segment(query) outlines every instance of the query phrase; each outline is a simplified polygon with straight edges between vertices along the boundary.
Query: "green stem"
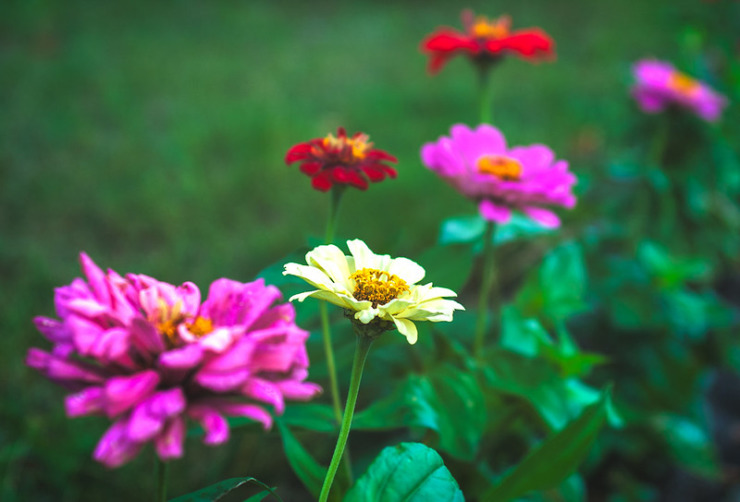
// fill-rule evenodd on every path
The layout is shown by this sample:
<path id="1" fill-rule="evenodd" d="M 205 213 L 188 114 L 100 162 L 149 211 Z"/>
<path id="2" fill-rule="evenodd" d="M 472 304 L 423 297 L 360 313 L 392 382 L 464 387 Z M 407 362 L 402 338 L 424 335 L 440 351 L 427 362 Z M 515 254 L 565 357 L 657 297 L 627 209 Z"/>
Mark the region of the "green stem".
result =
<path id="1" fill-rule="evenodd" d="M 157 457 L 157 489 L 155 501 L 158 502 L 166 502 L 167 498 L 167 487 L 169 464 L 163 461 Z"/>
<path id="2" fill-rule="evenodd" d="M 667 142 L 669 136 L 668 131 L 668 127 L 669 123 L 668 120 L 661 117 L 660 123 L 658 127 L 652 143 L 649 155 L 649 161 L 651 164 L 650 168 L 662 168 Z"/>
<path id="3" fill-rule="evenodd" d="M 489 303 L 489 298 L 494 282 L 493 241 L 495 226 L 494 221 L 487 221 L 483 239 L 483 267 L 478 307 L 478 315 L 476 325 L 474 343 L 474 354 L 477 358 L 481 356 L 484 345 Z"/>
<path id="4" fill-rule="evenodd" d="M 327 221 L 325 240 L 325 244 L 332 244 L 335 234 L 339 211 L 339 206 L 345 187 L 341 186 L 336 186 L 332 188 L 331 193 L 329 213 Z"/>
<path id="5" fill-rule="evenodd" d="M 492 88 L 490 84 L 490 77 L 492 64 L 488 62 L 480 62 L 477 66 L 478 73 L 479 87 L 480 122 L 490 124 L 492 119 Z"/>
<path id="6" fill-rule="evenodd" d="M 356 401 L 358 394 L 364 366 L 369 350 L 374 338 L 361 333 L 357 333 L 357 340 L 349 387 L 344 414 L 336 446 L 320 493 L 319 502 L 326 502 L 335 476 L 342 457 L 351 427 Z"/>
<path id="7" fill-rule="evenodd" d="M 335 360 L 333 350 L 327 303 L 322 301 L 319 306 L 320 317 L 322 326 L 322 336 L 330 385 L 330 390 L 334 415 L 335 419 L 338 424 L 342 422 L 342 409 L 339 391 Z M 333 242 L 339 213 L 339 207 L 345 187 L 341 186 L 332 187 L 329 212 L 327 220 L 325 243 L 330 244 Z M 344 466 L 345 475 L 350 482 L 352 482 L 352 474 L 351 463 L 348 452 L 344 457 Z"/>
<path id="8" fill-rule="evenodd" d="M 326 357 L 326 361 L 330 383 L 330 389 L 334 413 L 337 423 L 341 423 L 342 417 L 341 404 L 339 396 L 339 389 L 337 379 L 335 362 L 331 340 L 327 302 L 321 301 L 319 307 L 322 326 L 322 332 L 324 348 Z"/>

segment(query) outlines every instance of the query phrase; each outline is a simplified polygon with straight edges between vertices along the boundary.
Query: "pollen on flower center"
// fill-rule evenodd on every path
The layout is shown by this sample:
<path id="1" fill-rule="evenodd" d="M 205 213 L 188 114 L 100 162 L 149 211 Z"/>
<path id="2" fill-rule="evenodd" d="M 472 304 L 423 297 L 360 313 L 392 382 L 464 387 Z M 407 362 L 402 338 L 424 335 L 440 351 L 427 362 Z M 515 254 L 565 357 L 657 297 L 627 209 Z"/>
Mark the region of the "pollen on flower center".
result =
<path id="1" fill-rule="evenodd" d="M 198 315 L 192 323 L 187 324 L 187 327 L 190 333 L 198 337 L 201 337 L 213 331 L 214 328 L 211 320 Z"/>
<path id="2" fill-rule="evenodd" d="M 513 158 L 501 155 L 486 155 L 477 160 L 476 167 L 480 173 L 492 175 L 497 177 L 502 180 L 511 181 L 520 181 L 522 174 L 522 166 L 520 162 Z"/>
<path id="3" fill-rule="evenodd" d="M 359 134 L 352 138 L 342 137 L 335 137 L 330 132 L 323 140 L 323 145 L 328 148 L 335 150 L 343 158 L 361 160 L 365 158 L 367 152 L 371 149 L 373 145 L 369 140 L 369 136 L 364 134 Z"/>
<path id="4" fill-rule="evenodd" d="M 696 80 L 695 80 L 680 72 L 676 71 L 671 74 L 669 78 L 668 85 L 670 88 L 683 95 L 688 95 L 692 93 L 701 86 Z"/>
<path id="5" fill-rule="evenodd" d="M 470 29 L 471 35 L 477 38 L 490 39 L 500 39 L 508 36 L 511 23 L 511 20 L 509 16 L 502 16 L 498 19 L 494 19 L 489 22 L 485 16 L 478 16 Z"/>
<path id="6" fill-rule="evenodd" d="M 367 268 L 363 268 L 350 275 L 350 279 L 355 280 L 355 287 L 353 293 L 354 298 L 361 301 L 371 301 L 374 308 L 379 305 L 383 305 L 398 297 L 403 293 L 409 291 L 409 287 L 405 281 L 393 274 L 375 269 Z"/>
<path id="7" fill-rule="evenodd" d="M 159 321 L 156 324 L 157 329 L 162 335 L 170 348 L 176 347 L 182 345 L 182 341 L 178 336 L 178 327 L 186 321 L 185 315 L 181 312 L 181 305 L 178 303 L 171 307 L 167 306 L 162 300 L 160 307 Z M 213 325 L 211 320 L 198 315 L 191 323 L 186 323 L 185 325 L 191 334 L 197 337 L 201 337 L 213 331 Z"/>

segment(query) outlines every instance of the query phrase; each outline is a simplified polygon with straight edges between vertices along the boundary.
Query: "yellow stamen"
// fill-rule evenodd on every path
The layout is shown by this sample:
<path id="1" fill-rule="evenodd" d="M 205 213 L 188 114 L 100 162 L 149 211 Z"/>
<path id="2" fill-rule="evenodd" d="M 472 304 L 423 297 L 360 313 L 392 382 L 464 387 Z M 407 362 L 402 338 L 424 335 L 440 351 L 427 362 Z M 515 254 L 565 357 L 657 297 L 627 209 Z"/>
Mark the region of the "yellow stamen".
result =
<path id="1" fill-rule="evenodd" d="M 362 134 L 352 138 L 339 138 L 334 136 L 330 133 L 322 140 L 325 147 L 343 150 L 344 149 L 349 149 L 347 153 L 351 153 L 351 156 L 360 160 L 364 159 L 367 151 L 371 149 L 373 145 L 369 140 L 369 136 Z"/>
<path id="2" fill-rule="evenodd" d="M 683 95 L 689 95 L 699 88 L 701 84 L 695 80 L 680 72 L 676 71 L 669 76 L 668 87 Z"/>
<path id="3" fill-rule="evenodd" d="M 470 33 L 474 38 L 497 39 L 503 38 L 509 35 L 511 20 L 509 16 L 502 16 L 489 22 L 485 16 L 478 16 L 470 29 Z"/>
<path id="4" fill-rule="evenodd" d="M 520 162 L 513 158 L 501 155 L 485 155 L 477 161 L 477 168 L 480 173 L 493 175 L 502 180 L 511 181 L 520 181 L 522 174 L 522 166 Z"/>
<path id="5" fill-rule="evenodd" d="M 213 331 L 213 324 L 211 320 L 200 316 L 197 316 L 193 322 L 187 325 L 188 331 L 197 337 L 201 337 Z"/>
<path id="6" fill-rule="evenodd" d="M 353 294 L 354 298 L 361 301 L 371 301 L 374 308 L 379 305 L 383 305 L 398 297 L 403 293 L 409 291 L 409 287 L 405 281 L 393 274 L 375 269 L 367 268 L 363 268 L 350 275 L 350 279 L 355 280 L 355 286 Z"/>

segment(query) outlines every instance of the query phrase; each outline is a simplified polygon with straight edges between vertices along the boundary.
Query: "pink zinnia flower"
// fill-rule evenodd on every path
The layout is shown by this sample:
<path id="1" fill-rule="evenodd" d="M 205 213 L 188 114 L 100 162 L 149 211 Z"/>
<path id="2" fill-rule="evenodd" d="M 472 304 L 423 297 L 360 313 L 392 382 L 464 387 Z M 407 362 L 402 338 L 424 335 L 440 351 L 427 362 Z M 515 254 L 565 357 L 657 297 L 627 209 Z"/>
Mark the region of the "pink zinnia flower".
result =
<path id="1" fill-rule="evenodd" d="M 641 60 L 634 65 L 633 70 L 636 82 L 632 89 L 632 93 L 641 109 L 648 113 L 656 113 L 661 111 L 671 104 L 675 104 L 690 109 L 700 117 L 708 121 L 716 121 L 727 103 L 727 99 L 704 83 L 698 81 L 676 70 L 670 63 L 654 60 Z"/>
<path id="2" fill-rule="evenodd" d="M 278 289 L 259 280 L 249 283 L 220 279 L 212 283 L 207 299 L 202 304 L 199 289 L 190 282 L 177 287 L 146 276 L 129 274 L 124 278 L 113 271 L 103 272 L 82 252 L 81 263 L 86 280 L 79 278 L 55 291 L 55 305 L 59 320 L 42 317 L 35 318 L 36 327 L 55 345 L 50 353 L 33 347 L 28 351 L 27 364 L 73 392 L 65 398 L 67 415 L 71 417 L 93 414 L 108 416 L 113 422 L 96 447 L 93 458 L 110 467 L 119 466 L 133 458 L 145 443 L 152 441 L 160 458 L 165 460 L 182 456 L 186 416 L 198 422 L 205 431 L 204 443 L 213 445 L 225 442 L 230 434 L 225 416 L 246 416 L 270 428 L 272 416 L 262 405 L 270 404 L 278 414 L 284 410 L 284 399 L 308 400 L 321 391 L 317 385 L 306 382 L 308 363 L 305 341 L 309 334 L 294 324 L 294 308 L 289 304 L 274 304 L 281 296 Z"/>
<path id="3" fill-rule="evenodd" d="M 462 124 L 452 126 L 450 138 L 443 136 L 435 143 L 427 143 L 420 149 L 423 163 L 464 195 L 478 202 L 479 211 L 484 219 L 505 224 L 510 218 L 512 210 L 518 210 L 546 227 L 559 227 L 559 218 L 551 211 L 542 207 L 555 205 L 571 208 L 575 205 L 576 199 L 571 190 L 577 179 L 568 169 L 568 162 L 561 160 L 555 160 L 553 152 L 545 145 L 535 145 L 507 148 L 505 139 L 499 130 L 485 123 L 473 130 Z"/>

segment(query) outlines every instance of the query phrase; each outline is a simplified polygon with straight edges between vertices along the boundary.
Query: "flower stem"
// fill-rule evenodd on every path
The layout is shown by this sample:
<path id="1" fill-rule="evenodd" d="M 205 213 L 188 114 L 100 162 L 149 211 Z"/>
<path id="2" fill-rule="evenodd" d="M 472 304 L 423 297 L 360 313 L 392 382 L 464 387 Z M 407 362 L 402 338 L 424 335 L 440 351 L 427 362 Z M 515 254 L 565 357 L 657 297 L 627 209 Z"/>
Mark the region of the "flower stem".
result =
<path id="1" fill-rule="evenodd" d="M 166 502 L 167 498 L 167 486 L 168 478 L 169 464 L 157 457 L 157 490 L 156 495 L 155 502 Z"/>
<path id="2" fill-rule="evenodd" d="M 495 228 L 495 223 L 492 221 L 487 221 L 483 238 L 483 269 L 479 296 L 478 311 L 474 342 L 474 355 L 480 358 L 484 345 L 484 341 L 487 321 L 489 301 L 489 297 L 495 281 L 493 261 L 493 240 Z"/>
<path id="3" fill-rule="evenodd" d="M 318 502 L 326 502 L 346 444 L 351 427 L 356 401 L 358 394 L 364 366 L 369 350 L 374 338 L 358 332 L 355 352 L 346 404 L 338 439 L 322 488 Z"/>
<path id="4" fill-rule="evenodd" d="M 330 244 L 333 242 L 338 218 L 340 201 L 344 192 L 345 187 L 341 186 L 336 186 L 332 188 L 331 193 L 329 213 L 327 221 L 325 240 L 325 244 Z"/>
<path id="5" fill-rule="evenodd" d="M 334 415 L 336 421 L 339 425 L 342 420 L 342 409 L 339 392 L 335 360 L 333 350 L 327 303 L 322 301 L 319 306 L 320 317 L 322 326 L 322 336 L 330 385 L 330 390 Z M 331 244 L 334 238 L 339 211 L 339 207 L 345 187 L 339 186 L 332 187 L 329 211 L 327 221 L 325 241 L 326 244 Z M 348 454 L 344 456 L 344 468 L 346 477 L 351 483 L 352 479 L 352 475 L 351 462 Z"/>
<path id="6" fill-rule="evenodd" d="M 327 303 L 322 301 L 319 306 L 322 328 L 322 334 L 328 372 L 330 383 L 330 389 L 334 413 L 337 423 L 341 423 L 342 417 L 341 404 L 339 396 L 339 390 L 336 373 L 335 361 L 332 346 Z"/>
<path id="7" fill-rule="evenodd" d="M 492 107 L 492 88 L 490 84 L 490 78 L 492 63 L 488 62 L 481 62 L 476 65 L 478 71 L 479 89 L 480 121 L 480 123 L 491 123 Z"/>

